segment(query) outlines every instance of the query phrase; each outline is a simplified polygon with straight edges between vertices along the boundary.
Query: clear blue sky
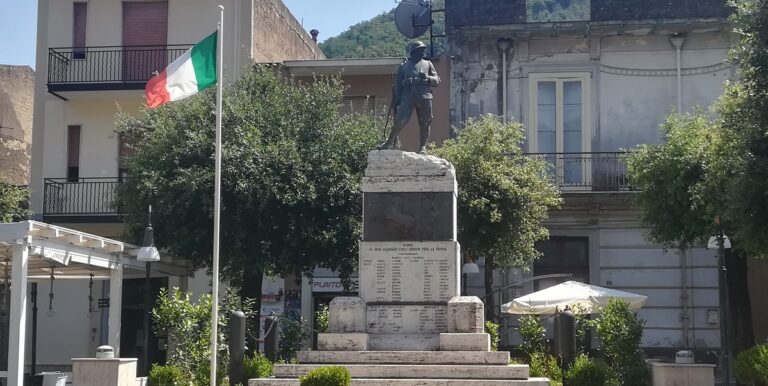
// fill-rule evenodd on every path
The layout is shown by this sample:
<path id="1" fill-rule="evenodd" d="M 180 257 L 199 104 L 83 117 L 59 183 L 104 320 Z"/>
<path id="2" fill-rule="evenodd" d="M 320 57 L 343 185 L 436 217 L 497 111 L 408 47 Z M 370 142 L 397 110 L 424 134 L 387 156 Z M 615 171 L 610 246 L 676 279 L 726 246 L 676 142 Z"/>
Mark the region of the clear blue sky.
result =
<path id="1" fill-rule="evenodd" d="M 323 40 L 337 35 L 345 30 L 350 26 L 389 10 L 396 6 L 395 0 L 283 0 L 297 19 L 302 22 L 307 30 L 316 29 L 320 31 L 319 40 Z M 0 17 L 0 64 L 28 65 L 34 68 L 35 62 L 35 45 L 37 6 L 37 0 L 2 0 L 2 7 L 3 11 Z"/>

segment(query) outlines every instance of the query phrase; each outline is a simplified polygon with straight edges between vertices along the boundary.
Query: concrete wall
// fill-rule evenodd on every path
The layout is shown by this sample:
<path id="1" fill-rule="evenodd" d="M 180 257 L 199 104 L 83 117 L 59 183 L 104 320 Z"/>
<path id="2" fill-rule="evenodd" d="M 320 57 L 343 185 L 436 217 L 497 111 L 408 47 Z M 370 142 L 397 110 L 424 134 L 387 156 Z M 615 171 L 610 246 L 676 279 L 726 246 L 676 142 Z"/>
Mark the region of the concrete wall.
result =
<path id="1" fill-rule="evenodd" d="M 32 134 L 32 127 L 34 88 L 34 72 L 29 66 L 22 66 L 0 65 L 0 180 L 18 185 L 27 185 L 29 181 Z"/>
<path id="2" fill-rule="evenodd" d="M 324 59 L 325 56 L 303 27 L 295 18 L 281 0 L 261 0 L 253 2 L 254 7 L 253 12 L 253 61 L 258 62 L 280 62 L 286 60 L 313 59 Z"/>

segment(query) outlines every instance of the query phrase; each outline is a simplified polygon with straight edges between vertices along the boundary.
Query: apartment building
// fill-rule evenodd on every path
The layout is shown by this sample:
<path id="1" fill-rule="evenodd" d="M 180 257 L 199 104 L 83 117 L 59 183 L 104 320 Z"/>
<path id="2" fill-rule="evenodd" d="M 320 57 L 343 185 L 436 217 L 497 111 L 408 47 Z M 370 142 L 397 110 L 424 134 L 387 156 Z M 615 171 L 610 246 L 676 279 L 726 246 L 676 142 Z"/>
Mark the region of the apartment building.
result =
<path id="1" fill-rule="evenodd" d="M 38 6 L 37 77 L 34 88 L 35 105 L 30 187 L 32 191 L 31 207 L 37 220 L 120 240 L 122 233 L 121 212 L 114 204 L 116 187 L 128 176 L 122 161 L 128 151 L 115 131 L 114 118 L 118 111 L 131 114 L 140 110 L 144 104 L 143 90 L 147 80 L 197 42 L 216 30 L 219 17 L 218 4 L 225 6 L 224 37 L 224 82 L 233 82 L 249 63 L 325 58 L 317 45 L 280 0 L 223 0 L 215 3 L 205 0 L 40 0 Z M 78 312 L 84 298 L 108 300 L 108 281 L 68 280 L 49 285 L 41 284 L 41 291 L 55 293 L 55 304 L 64 311 L 38 317 L 37 370 L 68 370 L 71 358 L 92 356 L 97 346 L 106 343 L 106 312 Z M 144 280 L 126 275 L 124 288 L 120 356 L 139 357 L 140 373 L 144 374 L 143 312 Z M 176 286 L 207 292 L 210 279 L 202 273 L 191 278 L 166 276 L 153 272 L 151 289 L 155 294 L 161 287 Z M 153 336 L 148 351 L 152 361 L 163 361 L 163 345 Z M 69 326 L 66 335 L 60 332 L 61 325 Z"/>
<path id="2" fill-rule="evenodd" d="M 720 346 L 716 253 L 703 247 L 681 251 L 669 250 L 648 241 L 640 220 L 641 212 L 633 203 L 634 192 L 620 153 L 639 144 L 659 143 L 662 139 L 658 126 L 673 111 L 689 112 L 699 106 L 707 106 L 721 95 L 724 82 L 735 74 L 735 68 L 727 61 L 728 49 L 736 40 L 729 30 L 725 0 L 619 2 L 604 0 L 540 1 L 512 0 L 447 0 L 446 18 L 451 66 L 451 123 L 459 128 L 467 119 L 490 113 L 523 123 L 528 133 L 524 151 L 551 163 L 552 176 L 566 199 L 562 209 L 552 212 L 547 224 L 552 237 L 538 246 L 543 255 L 528 273 L 521 269 L 498 272 L 494 280 L 497 287 L 512 286 L 496 295 L 496 305 L 556 283 L 544 280 L 522 285 L 512 285 L 530 275 L 569 273 L 577 280 L 648 296 L 648 303 L 638 314 L 647 321 L 642 344 L 650 354 L 669 355 L 682 348 L 696 350 L 699 359 L 711 359 Z M 515 316 L 504 316 L 504 346 L 519 344 Z M 469 293 L 483 296 L 483 275 L 469 276 Z"/>

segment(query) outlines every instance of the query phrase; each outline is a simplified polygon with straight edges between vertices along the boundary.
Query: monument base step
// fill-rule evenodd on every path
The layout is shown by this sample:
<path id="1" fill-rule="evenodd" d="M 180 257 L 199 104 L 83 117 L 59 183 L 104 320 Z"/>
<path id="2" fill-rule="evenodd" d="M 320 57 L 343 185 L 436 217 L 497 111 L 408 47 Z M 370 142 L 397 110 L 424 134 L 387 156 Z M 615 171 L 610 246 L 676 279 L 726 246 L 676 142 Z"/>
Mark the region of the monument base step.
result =
<path id="1" fill-rule="evenodd" d="M 372 378 L 368 379 L 352 379 L 351 385 L 354 386 L 549 386 L 549 380 L 546 378 L 531 378 L 524 380 L 489 380 L 467 379 L 381 379 Z M 261 379 L 251 379 L 248 383 L 249 386 L 300 386 L 299 379 L 289 379 L 263 378 Z"/>
<path id="2" fill-rule="evenodd" d="M 349 370 L 352 378 L 358 378 L 437 379 L 527 379 L 529 375 L 529 365 L 391 365 L 369 364 L 345 364 L 344 366 Z M 273 374 L 275 378 L 297 378 L 316 368 L 324 366 L 320 364 L 286 364 L 284 365 L 274 365 Z"/>
<path id="3" fill-rule="evenodd" d="M 300 351 L 297 356 L 298 362 L 302 364 L 394 364 L 419 365 L 508 365 L 510 359 L 509 352 L 457 351 Z"/>

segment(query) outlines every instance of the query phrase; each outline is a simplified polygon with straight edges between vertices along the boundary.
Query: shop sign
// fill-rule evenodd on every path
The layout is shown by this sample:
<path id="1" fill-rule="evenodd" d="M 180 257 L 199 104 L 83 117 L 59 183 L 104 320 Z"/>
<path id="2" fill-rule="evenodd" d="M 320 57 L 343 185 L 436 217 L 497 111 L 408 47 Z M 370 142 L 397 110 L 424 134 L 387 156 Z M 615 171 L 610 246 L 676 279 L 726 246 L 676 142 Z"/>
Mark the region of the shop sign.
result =
<path id="1" fill-rule="evenodd" d="M 313 278 L 312 285 L 312 292 L 346 292 L 343 286 L 340 278 Z M 350 290 L 354 292 L 358 290 L 359 282 L 359 278 L 351 278 L 351 286 Z"/>

